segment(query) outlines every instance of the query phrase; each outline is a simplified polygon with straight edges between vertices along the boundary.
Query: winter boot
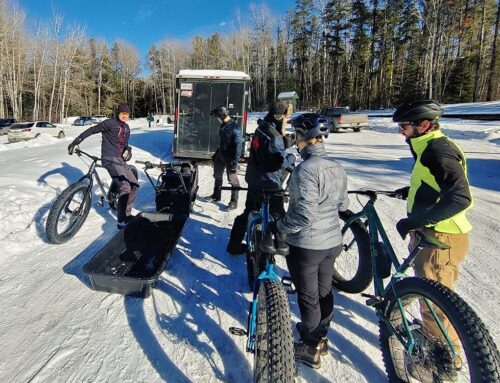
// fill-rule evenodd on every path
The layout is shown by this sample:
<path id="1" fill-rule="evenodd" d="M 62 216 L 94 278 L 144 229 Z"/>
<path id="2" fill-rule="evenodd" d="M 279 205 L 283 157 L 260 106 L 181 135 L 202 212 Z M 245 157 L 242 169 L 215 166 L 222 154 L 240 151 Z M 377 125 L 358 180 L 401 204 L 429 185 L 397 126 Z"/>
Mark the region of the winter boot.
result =
<path id="1" fill-rule="evenodd" d="M 320 353 L 321 356 L 327 355 L 328 351 L 328 345 L 327 330 L 322 330 L 321 333 L 321 338 L 319 343 Z M 298 322 L 296 325 L 296 328 L 299 334 L 301 334 L 302 324 L 302 322 Z"/>
<path id="2" fill-rule="evenodd" d="M 316 345 L 317 346 L 307 345 L 302 342 L 294 343 L 295 361 L 301 362 L 315 369 L 321 368 L 320 351 L 320 344 Z"/>
<path id="3" fill-rule="evenodd" d="M 226 210 L 235 210 L 237 207 L 237 202 L 235 201 L 230 201 L 226 208 Z"/>
<path id="4" fill-rule="evenodd" d="M 246 244 L 233 245 L 229 244 L 228 245 L 226 249 L 227 252 L 232 255 L 238 255 L 246 253 L 246 252 L 248 248 Z"/>
<path id="5" fill-rule="evenodd" d="M 227 210 L 233 210 L 237 208 L 238 200 L 238 191 L 232 190 L 231 193 L 231 198 L 229 203 L 227 207 Z"/>
<path id="6" fill-rule="evenodd" d="M 117 221 L 117 226 L 118 230 L 122 230 L 123 229 L 132 221 L 134 217 L 133 215 L 128 215 L 130 216 L 126 216 L 122 221 Z"/>
<path id="7" fill-rule="evenodd" d="M 213 194 L 209 196 L 205 197 L 205 202 L 219 202 L 221 199 L 220 193 L 218 196 L 214 191 L 214 194 Z"/>

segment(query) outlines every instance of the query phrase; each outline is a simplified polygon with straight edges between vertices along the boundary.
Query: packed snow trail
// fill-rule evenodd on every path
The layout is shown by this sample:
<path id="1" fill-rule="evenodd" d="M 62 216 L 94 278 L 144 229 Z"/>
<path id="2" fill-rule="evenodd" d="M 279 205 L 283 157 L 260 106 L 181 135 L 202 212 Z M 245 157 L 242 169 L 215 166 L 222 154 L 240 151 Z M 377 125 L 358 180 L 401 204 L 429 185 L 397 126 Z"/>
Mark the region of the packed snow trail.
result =
<path id="1" fill-rule="evenodd" d="M 89 168 L 76 156 L 67 156 L 71 133 L 63 141 L 46 137 L 25 143 L 8 144 L 0 137 L 0 253 L 0 334 L 2 342 L 0 365 L 0 382 L 213 382 L 218 381 L 237 382 L 252 381 L 253 356 L 245 352 L 245 337 L 233 337 L 228 330 L 230 326 L 245 327 L 250 297 L 247 287 L 244 256 L 233 257 L 225 252 L 231 224 L 243 205 L 246 196 L 243 192 L 238 211 L 226 212 L 223 205 L 229 201 L 229 192 L 224 192 L 222 204 L 204 203 L 202 197 L 211 194 L 213 185 L 212 170 L 208 163 L 201 163 L 198 199 L 180 241 L 151 297 L 144 300 L 90 290 L 88 278 L 82 273 L 83 266 L 116 232 L 115 218 L 111 212 L 98 206 L 95 199 L 87 220 L 75 238 L 62 245 L 46 244 L 44 230 L 45 220 L 52 201 L 68 184 L 77 180 Z M 494 136 L 479 133 L 486 131 L 500 131 L 500 126 L 490 123 L 455 123 L 450 120 L 443 124 L 467 153 L 475 206 L 469 215 L 474 227 L 470 237 L 471 249 L 462 268 L 457 291 L 476 311 L 487 326 L 498 345 L 499 331 L 500 261 L 496 255 L 499 247 L 500 185 L 498 176 L 500 149 Z M 321 370 L 299 367 L 300 380 L 307 382 L 385 382 L 386 377 L 378 344 L 378 319 L 361 297 L 335 293 L 335 314 L 329 335 L 330 353 L 322 359 Z M 387 118 L 372 120 L 372 129 L 357 133 L 347 132 L 331 135 L 326 142 L 327 152 L 342 163 L 348 172 L 350 189 L 363 188 L 394 189 L 408 184 L 412 161 L 409 149 Z M 148 128 L 146 119 L 131 121 L 134 160 L 166 161 L 171 157 L 172 126 Z M 397 251 L 404 255 L 406 245 L 397 235 L 394 224 L 405 212 L 404 201 L 381 197 L 376 206 Z M 137 211 L 154 210 L 154 191 L 141 170 L 140 179 L 141 188 L 135 205 Z M 81 145 L 85 151 L 99 155 L 101 138 L 94 136 Z M 295 324 L 299 319 L 296 296 L 289 296 Z M 284 259 L 278 258 L 278 274 L 287 274 Z M 351 210 L 355 210 L 360 206 L 353 197 Z M 242 181 L 244 173 L 243 166 L 239 172 Z"/>

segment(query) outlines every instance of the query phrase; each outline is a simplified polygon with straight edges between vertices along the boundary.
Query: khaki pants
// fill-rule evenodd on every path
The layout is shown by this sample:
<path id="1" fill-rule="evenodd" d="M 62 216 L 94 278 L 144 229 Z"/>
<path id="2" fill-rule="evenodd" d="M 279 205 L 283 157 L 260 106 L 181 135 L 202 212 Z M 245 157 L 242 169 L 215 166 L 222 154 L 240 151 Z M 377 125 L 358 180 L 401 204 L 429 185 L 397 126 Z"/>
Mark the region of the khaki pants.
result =
<path id="1" fill-rule="evenodd" d="M 441 241 L 450 245 L 450 249 L 441 250 L 432 248 L 424 248 L 414 261 L 415 265 L 415 274 L 420 277 L 424 277 L 438 282 L 452 290 L 459 275 L 459 266 L 465 257 L 468 250 L 469 242 L 467 233 L 454 234 L 442 233 L 437 232 L 431 229 L 425 229 L 425 233 L 434 237 Z M 424 328 L 433 334 L 441 337 L 442 333 L 427 306 L 423 303 L 421 309 Z M 461 351 L 460 341 L 456 332 L 447 319 L 440 310 L 435 310 L 438 316 L 451 339 L 457 352 Z M 411 252 L 417 243 L 414 233 L 411 233 L 411 238 L 409 246 Z"/>

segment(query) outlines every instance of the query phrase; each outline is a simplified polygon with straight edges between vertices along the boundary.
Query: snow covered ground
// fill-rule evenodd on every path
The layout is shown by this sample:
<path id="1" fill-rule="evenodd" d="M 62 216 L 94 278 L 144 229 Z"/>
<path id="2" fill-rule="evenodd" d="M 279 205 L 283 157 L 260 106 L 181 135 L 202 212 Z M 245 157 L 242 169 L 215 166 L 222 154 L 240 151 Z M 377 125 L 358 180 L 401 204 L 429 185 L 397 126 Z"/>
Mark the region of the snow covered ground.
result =
<path id="1" fill-rule="evenodd" d="M 213 382 L 217 381 L 242 382 L 251 381 L 253 360 L 245 351 L 245 338 L 232 336 L 227 329 L 231 326 L 245 327 L 250 296 L 247 289 L 244 258 L 231 256 L 224 251 L 236 212 L 225 212 L 222 204 L 204 203 L 200 197 L 211 194 L 213 182 L 211 166 L 200 165 L 200 191 L 194 210 L 185 228 L 180 242 L 151 297 L 145 300 L 92 291 L 81 267 L 117 232 L 113 213 L 94 204 L 86 222 L 75 238 L 63 245 L 51 245 L 46 242 L 44 228 L 47 212 L 54 198 L 70 183 L 78 179 L 88 168 L 77 156 L 67 156 L 66 147 L 82 128 L 70 127 L 64 140 L 48 137 L 7 145 L 5 136 L 0 137 L 0 302 L 0 382 Z M 500 246 L 500 176 L 500 123 L 443 120 L 444 130 L 462 146 L 468 156 L 469 173 L 476 204 L 469 215 L 474 227 L 471 236 L 471 249 L 463 267 L 457 290 L 477 312 L 499 343 L 500 263 L 497 253 Z M 378 345 L 377 318 L 360 297 L 336 293 L 335 317 L 329 335 L 331 352 L 322 359 L 322 368 L 316 371 L 301 366 L 299 372 L 301 382 L 385 382 L 386 378 Z M 349 187 L 391 189 L 407 185 L 412 164 L 411 156 L 402 136 L 398 135 L 389 119 L 377 118 L 370 121 L 371 128 L 360 133 L 345 132 L 330 135 L 326 144 L 328 152 L 345 166 L 349 176 Z M 148 128 L 145 118 L 131 121 L 134 160 L 168 160 L 171 154 L 172 126 Z M 397 250 L 404 254 L 405 244 L 397 235 L 394 224 L 405 212 L 404 202 L 382 197 L 376 205 Z M 140 178 L 141 187 L 135 208 L 141 211 L 154 210 L 154 192 L 141 171 Z M 86 151 L 99 154 L 100 138 L 96 136 L 86 140 L 81 146 Z M 289 296 L 294 322 L 298 321 L 298 309 L 295 296 Z M 279 274 L 287 274 L 284 262 L 280 259 Z M 359 205 L 353 197 L 352 209 Z M 227 204 L 228 194 L 223 197 Z"/>

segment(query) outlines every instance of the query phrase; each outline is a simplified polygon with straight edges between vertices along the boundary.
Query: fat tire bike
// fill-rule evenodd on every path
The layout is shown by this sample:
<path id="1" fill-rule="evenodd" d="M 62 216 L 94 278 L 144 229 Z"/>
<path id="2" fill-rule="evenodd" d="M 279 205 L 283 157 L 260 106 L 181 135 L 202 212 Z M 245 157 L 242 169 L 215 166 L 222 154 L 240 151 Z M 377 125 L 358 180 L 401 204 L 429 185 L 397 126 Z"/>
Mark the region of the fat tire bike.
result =
<path id="1" fill-rule="evenodd" d="M 62 244 L 72 238 L 79 230 L 87 218 L 92 202 L 92 191 L 94 184 L 94 178 L 101 192 L 98 203 L 102 208 L 106 203 L 114 212 L 117 208 L 119 193 L 117 181 L 113 180 L 108 190 L 95 169 L 102 166 L 100 158 L 91 155 L 75 147 L 75 153 L 80 157 L 84 156 L 91 160 L 88 172 L 76 182 L 68 186 L 56 199 L 52 205 L 48 215 L 45 228 L 48 241 L 54 244 Z M 138 174 L 137 170 L 134 166 L 128 165 L 135 176 L 138 180 Z"/>
<path id="2" fill-rule="evenodd" d="M 260 211 L 251 212 L 248 220 L 246 238 L 248 248 L 247 253 L 247 276 L 253 296 L 248 315 L 247 330 L 234 327 L 229 328 L 232 335 L 247 335 L 247 342 L 246 351 L 254 354 L 254 382 L 293 382 L 296 376 L 293 337 L 290 319 L 291 317 L 287 293 L 294 293 L 290 277 L 280 277 L 274 272 L 275 258 L 275 251 L 262 251 L 262 243 L 273 243 L 272 234 L 269 228 L 269 224 L 273 219 L 269 212 L 269 201 L 271 195 L 284 195 L 283 191 L 262 190 L 263 200 Z M 249 190 L 246 188 L 222 187 L 222 190 Z"/>
<path id="3" fill-rule="evenodd" d="M 406 270 L 414 265 L 414 261 L 424 248 L 449 249 L 448 245 L 419 230 L 415 231 L 418 243 L 413 251 L 400 263 L 383 227 L 374 205 L 379 194 L 397 198 L 401 197 L 395 192 L 368 190 L 357 190 L 350 193 L 367 197 L 368 201 L 358 213 L 341 213 L 341 218 L 346 222 L 342 229 L 343 239 L 343 251 L 334 264 L 333 286 L 347 293 L 361 293 L 373 280 L 374 294 L 362 293 L 367 305 L 375 309 L 379 322 L 379 342 L 388 378 L 392 382 L 500 382 L 500 356 L 496 345 L 484 324 L 467 303 L 452 290 L 433 280 L 417 277 L 410 277 L 405 274 Z M 390 281 L 384 287 L 384 279 L 389 277 Z"/>

